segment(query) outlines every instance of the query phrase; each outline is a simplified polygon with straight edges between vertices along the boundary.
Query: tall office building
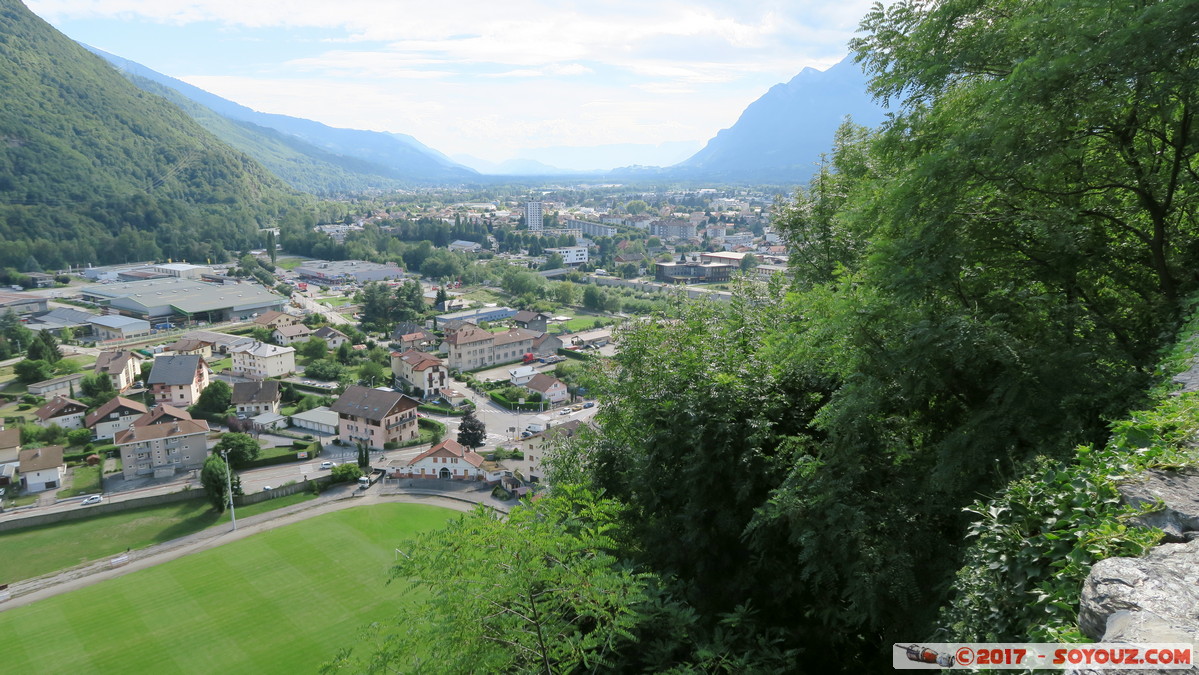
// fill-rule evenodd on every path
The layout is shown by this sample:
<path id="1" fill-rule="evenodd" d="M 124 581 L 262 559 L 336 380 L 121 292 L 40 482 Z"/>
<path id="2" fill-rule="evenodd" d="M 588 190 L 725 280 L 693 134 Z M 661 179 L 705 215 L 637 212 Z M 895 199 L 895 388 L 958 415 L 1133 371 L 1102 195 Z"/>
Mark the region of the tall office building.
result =
<path id="1" fill-rule="evenodd" d="M 544 222 L 543 215 L 543 204 L 539 201 L 528 201 L 525 207 L 525 220 L 528 230 L 542 230 Z"/>

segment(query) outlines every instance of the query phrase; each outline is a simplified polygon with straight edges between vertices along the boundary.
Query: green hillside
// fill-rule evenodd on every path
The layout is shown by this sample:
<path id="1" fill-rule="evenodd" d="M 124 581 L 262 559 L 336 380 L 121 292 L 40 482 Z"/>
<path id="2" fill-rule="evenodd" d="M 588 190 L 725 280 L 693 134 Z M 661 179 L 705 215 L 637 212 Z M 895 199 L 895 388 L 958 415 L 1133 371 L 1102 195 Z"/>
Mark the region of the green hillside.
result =
<path id="1" fill-rule="evenodd" d="M 165 258 L 197 260 L 226 258 L 226 252 L 261 245 L 258 229 L 305 205 L 307 198 L 292 192 L 256 162 L 221 142 L 166 100 L 138 89 L 102 61 L 29 12 L 18 0 L 0 0 L 0 157 L 0 262 L 0 266 L 26 267 L 34 262 L 48 270 L 71 264 L 102 263 Z"/>

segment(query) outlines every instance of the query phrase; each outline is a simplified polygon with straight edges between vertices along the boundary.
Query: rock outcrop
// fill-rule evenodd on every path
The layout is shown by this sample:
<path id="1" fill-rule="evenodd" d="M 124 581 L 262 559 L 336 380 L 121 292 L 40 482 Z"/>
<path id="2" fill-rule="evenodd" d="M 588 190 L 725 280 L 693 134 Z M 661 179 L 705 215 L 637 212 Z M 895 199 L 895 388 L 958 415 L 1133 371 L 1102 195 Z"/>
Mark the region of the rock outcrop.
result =
<path id="1" fill-rule="evenodd" d="M 1079 627 L 1084 634 L 1097 641 L 1126 643 L 1167 642 L 1199 643 L 1199 473 L 1151 471 L 1120 488 L 1125 501 L 1134 505 L 1152 505 L 1161 502 L 1164 507 L 1139 518 L 1139 524 L 1161 528 L 1166 534 L 1166 543 L 1156 547 L 1143 558 L 1109 558 L 1096 564 L 1085 581 L 1080 600 Z M 1176 673 L 1180 671 L 1142 670 L 1104 670 L 1103 675 L 1122 673 Z M 1093 671 L 1081 670 L 1076 675 L 1090 675 Z"/>

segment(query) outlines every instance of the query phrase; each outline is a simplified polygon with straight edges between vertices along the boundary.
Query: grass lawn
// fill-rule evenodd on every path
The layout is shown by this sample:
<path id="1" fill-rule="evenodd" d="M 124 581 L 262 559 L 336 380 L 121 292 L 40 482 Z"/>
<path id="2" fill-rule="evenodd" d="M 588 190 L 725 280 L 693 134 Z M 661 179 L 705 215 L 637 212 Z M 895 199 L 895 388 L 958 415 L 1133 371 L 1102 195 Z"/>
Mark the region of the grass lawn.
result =
<path id="1" fill-rule="evenodd" d="M 106 558 L 131 548 L 138 549 L 199 531 L 217 522 L 217 515 L 204 499 L 109 514 L 45 527 L 31 528 L 0 533 L 0 584 L 34 577 L 85 562 Z"/>
<path id="2" fill-rule="evenodd" d="M 236 508 L 237 518 L 244 518 L 305 502 L 318 497 L 309 492 L 301 492 L 295 494 L 268 500 L 251 505 Z M 231 522 L 231 515 L 227 509 L 217 520 L 217 525 Z"/>
<path id="3" fill-rule="evenodd" d="M 8 672 L 177 673 L 274 673 L 313 672 L 340 648 L 355 645 L 361 628 L 373 621 L 386 621 L 407 592 L 405 586 L 385 586 L 396 546 L 404 539 L 438 527 L 456 514 L 426 505 L 385 504 L 330 513 L 30 605 L 0 613 L 0 634 L 6 635 L 5 668 Z M 46 636 L 53 636 L 55 649 L 46 649 Z"/>
<path id="4" fill-rule="evenodd" d="M 231 357 L 227 357 L 216 360 L 208 361 L 208 363 L 213 372 L 219 373 L 229 369 L 231 366 Z"/>
<path id="5" fill-rule="evenodd" d="M 73 470 L 72 483 L 71 487 L 61 490 L 57 494 L 58 499 L 87 494 L 101 493 L 101 465 L 97 464 L 96 466 L 77 465 Z"/>

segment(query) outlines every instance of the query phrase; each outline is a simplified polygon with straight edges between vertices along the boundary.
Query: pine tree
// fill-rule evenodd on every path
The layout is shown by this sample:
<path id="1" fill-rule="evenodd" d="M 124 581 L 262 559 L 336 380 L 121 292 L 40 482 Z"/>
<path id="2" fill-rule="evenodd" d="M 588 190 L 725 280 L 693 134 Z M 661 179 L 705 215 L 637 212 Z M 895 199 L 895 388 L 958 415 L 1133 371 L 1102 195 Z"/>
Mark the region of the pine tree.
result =
<path id="1" fill-rule="evenodd" d="M 484 422 L 476 417 L 473 410 L 467 410 L 460 423 L 457 440 L 460 444 L 472 450 L 484 445 L 486 437 L 486 431 Z"/>

